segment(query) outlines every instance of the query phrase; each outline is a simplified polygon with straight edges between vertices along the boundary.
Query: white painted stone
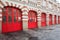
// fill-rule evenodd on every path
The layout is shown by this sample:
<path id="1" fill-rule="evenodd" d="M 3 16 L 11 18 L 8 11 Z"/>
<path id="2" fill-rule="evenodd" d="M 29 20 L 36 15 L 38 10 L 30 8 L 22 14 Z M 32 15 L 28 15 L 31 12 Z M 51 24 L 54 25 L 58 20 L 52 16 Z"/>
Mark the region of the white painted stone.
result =
<path id="1" fill-rule="evenodd" d="M 4 7 L 1 3 L 0 6 L 2 9 Z"/>
<path id="2" fill-rule="evenodd" d="M 0 9 L 0 12 L 2 12 L 2 9 Z"/>
<path id="3" fill-rule="evenodd" d="M 49 25 L 49 14 L 46 14 L 46 21 L 48 27 Z"/>
<path id="4" fill-rule="evenodd" d="M 52 15 L 52 24 L 54 24 L 54 15 Z"/>
<path id="5" fill-rule="evenodd" d="M 23 19 L 23 30 L 29 29 L 28 28 L 28 17 L 27 19 Z M 24 13 L 24 12 L 23 11 L 23 13 Z M 27 12 L 27 14 L 28 14 L 28 13 Z M 25 20 L 27 21 L 24 21 Z"/>
<path id="6" fill-rule="evenodd" d="M 58 25 L 58 16 L 56 16 L 56 19 Z"/>

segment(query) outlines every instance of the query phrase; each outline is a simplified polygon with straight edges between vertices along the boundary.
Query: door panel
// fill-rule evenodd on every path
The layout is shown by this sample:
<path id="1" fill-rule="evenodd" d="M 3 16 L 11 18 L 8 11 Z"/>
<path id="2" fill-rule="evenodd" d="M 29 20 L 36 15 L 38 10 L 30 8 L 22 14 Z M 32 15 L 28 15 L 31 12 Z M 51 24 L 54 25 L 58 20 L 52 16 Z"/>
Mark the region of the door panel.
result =
<path id="1" fill-rule="evenodd" d="M 49 15 L 49 25 L 52 25 L 52 15 Z"/>
<path id="2" fill-rule="evenodd" d="M 41 26 L 46 26 L 46 14 L 42 13 L 41 18 Z"/>
<path id="3" fill-rule="evenodd" d="M 6 32 L 7 30 L 7 25 L 6 20 L 6 16 L 1 17 L 3 18 L 2 27 L 2 29 L 3 27 L 2 32 Z"/>
<path id="4" fill-rule="evenodd" d="M 22 30 L 22 13 L 21 15 L 22 12 L 20 10 L 16 9 L 17 10 L 13 9 L 14 19 L 13 18 L 14 23 L 13 21 L 14 30 Z"/>
<path id="5" fill-rule="evenodd" d="M 56 15 L 54 15 L 54 24 L 56 24 Z"/>
<path id="6" fill-rule="evenodd" d="M 59 23 L 59 15 L 58 17 L 58 25 Z"/>
<path id="7" fill-rule="evenodd" d="M 58 16 L 58 24 L 60 24 L 60 16 Z"/>
<path id="8" fill-rule="evenodd" d="M 59 25 L 60 23 L 60 15 L 59 17 Z"/>
<path id="9" fill-rule="evenodd" d="M 13 23 L 12 18 L 13 20 L 12 8 L 11 7 L 7 7 L 7 32 L 9 32 L 13 31 L 13 25 L 12 27 Z"/>
<path id="10" fill-rule="evenodd" d="M 2 32 L 7 32 L 7 12 L 6 14 L 7 10 L 8 9 L 4 8 L 2 14 Z"/>

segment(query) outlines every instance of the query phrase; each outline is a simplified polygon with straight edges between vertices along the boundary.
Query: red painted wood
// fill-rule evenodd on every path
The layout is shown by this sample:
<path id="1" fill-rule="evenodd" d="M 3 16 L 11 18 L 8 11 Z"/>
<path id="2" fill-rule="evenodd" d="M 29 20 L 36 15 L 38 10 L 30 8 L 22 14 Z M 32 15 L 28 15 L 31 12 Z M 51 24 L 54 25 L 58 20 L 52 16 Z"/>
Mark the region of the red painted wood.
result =
<path id="1" fill-rule="evenodd" d="M 58 25 L 59 23 L 59 15 L 58 17 Z"/>
<path id="2" fill-rule="evenodd" d="M 29 22 L 28 26 L 30 27 L 28 27 L 29 29 L 33 28 L 37 28 L 37 23 L 35 22 Z"/>
<path id="3" fill-rule="evenodd" d="M 16 19 L 17 21 L 15 23 L 13 18 L 13 25 L 14 29 L 13 30 L 15 31 L 24 29 L 22 27 L 22 16 L 22 15 L 20 10 L 16 9 L 16 12 L 18 13 L 12 15 L 15 16 L 16 14 Z M 18 22 L 18 16 L 19 17 L 21 18 L 19 21 L 21 22 Z M 15 10 L 13 7 L 13 12 L 14 14 L 14 10 Z"/>
<path id="4" fill-rule="evenodd" d="M 49 25 L 52 25 L 52 15 L 50 13 L 49 18 Z"/>
<path id="5" fill-rule="evenodd" d="M 59 17 L 59 25 L 60 23 L 60 15 Z"/>
<path id="6" fill-rule="evenodd" d="M 7 13 L 7 8 L 4 8 L 3 12 L 2 13 L 2 17 L 5 16 L 6 16 L 6 22 L 3 22 L 2 20 L 2 33 L 5 32 L 7 32 L 7 15 L 6 11 Z M 5 11 L 4 12 L 4 10 L 5 10 Z"/>
<path id="7" fill-rule="evenodd" d="M 5 16 L 6 16 L 6 23 L 2 22 L 2 33 L 9 32 L 20 31 L 24 28 L 22 28 L 22 14 L 21 10 L 17 9 L 19 8 L 11 7 L 4 7 L 6 8 L 4 13 L 7 13 L 2 15 Z M 12 17 L 12 21 L 10 23 L 9 20 L 9 16 Z M 18 17 L 20 17 L 21 19 L 20 18 L 18 22 Z M 14 21 L 14 19 L 15 17 L 16 21 Z"/>
<path id="8" fill-rule="evenodd" d="M 59 25 L 60 23 L 60 15 L 59 17 Z"/>
<path id="9" fill-rule="evenodd" d="M 46 26 L 46 15 L 47 14 L 43 13 L 41 15 L 41 25 L 42 27 Z"/>
<path id="10" fill-rule="evenodd" d="M 3 33 L 7 32 L 7 24 L 2 22 L 2 33 L 5 32 Z"/>
<path id="11" fill-rule="evenodd" d="M 30 12 L 29 10 L 28 17 L 28 29 L 33 29 L 38 27 L 37 24 L 37 13 L 36 12 L 31 10 Z"/>
<path id="12" fill-rule="evenodd" d="M 58 24 L 60 24 L 60 16 L 58 16 Z"/>
<path id="13" fill-rule="evenodd" d="M 56 24 L 56 15 L 54 15 L 54 24 Z"/>

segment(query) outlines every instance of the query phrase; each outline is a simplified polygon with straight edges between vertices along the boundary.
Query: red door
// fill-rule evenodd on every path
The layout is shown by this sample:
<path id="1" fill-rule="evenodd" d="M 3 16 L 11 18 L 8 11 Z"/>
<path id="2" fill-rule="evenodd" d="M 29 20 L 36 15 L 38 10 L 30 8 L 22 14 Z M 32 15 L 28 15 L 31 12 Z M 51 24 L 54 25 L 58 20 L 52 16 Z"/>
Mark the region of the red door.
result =
<path id="1" fill-rule="evenodd" d="M 52 15 L 50 13 L 49 18 L 49 25 L 52 25 Z"/>
<path id="2" fill-rule="evenodd" d="M 43 13 L 41 15 L 41 26 L 46 26 L 46 15 L 47 14 Z"/>
<path id="3" fill-rule="evenodd" d="M 56 24 L 56 15 L 54 15 L 54 24 Z"/>
<path id="4" fill-rule="evenodd" d="M 3 15 L 2 28 L 2 33 L 7 32 L 11 32 L 18 31 L 22 30 L 22 14 L 21 10 L 18 9 L 14 7 L 5 7 L 3 10 L 3 14 L 1 15 Z M 19 18 L 20 16 L 20 20 Z"/>
<path id="5" fill-rule="evenodd" d="M 60 15 L 59 17 L 59 25 L 60 23 Z"/>
<path id="6" fill-rule="evenodd" d="M 58 16 L 58 24 L 60 24 L 60 16 Z"/>
<path id="7" fill-rule="evenodd" d="M 58 25 L 60 23 L 59 20 L 59 15 L 58 18 Z"/>
<path id="8" fill-rule="evenodd" d="M 28 16 L 28 28 L 30 29 L 37 28 L 37 13 L 34 11 L 29 11 Z"/>

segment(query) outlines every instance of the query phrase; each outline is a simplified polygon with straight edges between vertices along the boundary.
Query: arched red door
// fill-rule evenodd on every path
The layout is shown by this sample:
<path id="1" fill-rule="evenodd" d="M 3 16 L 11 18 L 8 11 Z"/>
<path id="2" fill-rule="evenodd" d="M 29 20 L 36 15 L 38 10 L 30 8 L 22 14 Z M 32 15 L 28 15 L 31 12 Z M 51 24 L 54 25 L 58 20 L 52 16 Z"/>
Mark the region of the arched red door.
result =
<path id="1" fill-rule="evenodd" d="M 32 10 L 31 9 L 28 13 L 28 28 L 31 29 L 37 28 L 37 12 L 36 12 Z"/>
<path id="2" fill-rule="evenodd" d="M 60 15 L 59 17 L 59 25 L 60 23 Z"/>
<path id="3" fill-rule="evenodd" d="M 60 24 L 60 16 L 58 16 L 58 24 Z"/>
<path id="4" fill-rule="evenodd" d="M 11 32 L 18 31 L 22 30 L 22 11 L 20 9 L 13 7 L 12 7 L 6 6 L 8 7 L 4 7 L 2 15 L 3 15 L 2 18 L 3 22 L 2 20 L 2 33 L 7 32 Z"/>
<path id="5" fill-rule="evenodd" d="M 56 24 L 56 15 L 54 15 L 54 24 Z"/>
<path id="6" fill-rule="evenodd" d="M 58 18 L 58 25 L 60 23 L 59 20 L 59 15 Z"/>
<path id="7" fill-rule="evenodd" d="M 53 15 L 49 14 L 49 25 L 52 25 L 52 16 Z"/>
<path id="8" fill-rule="evenodd" d="M 46 15 L 47 14 L 43 13 L 41 15 L 41 26 L 46 26 Z"/>

